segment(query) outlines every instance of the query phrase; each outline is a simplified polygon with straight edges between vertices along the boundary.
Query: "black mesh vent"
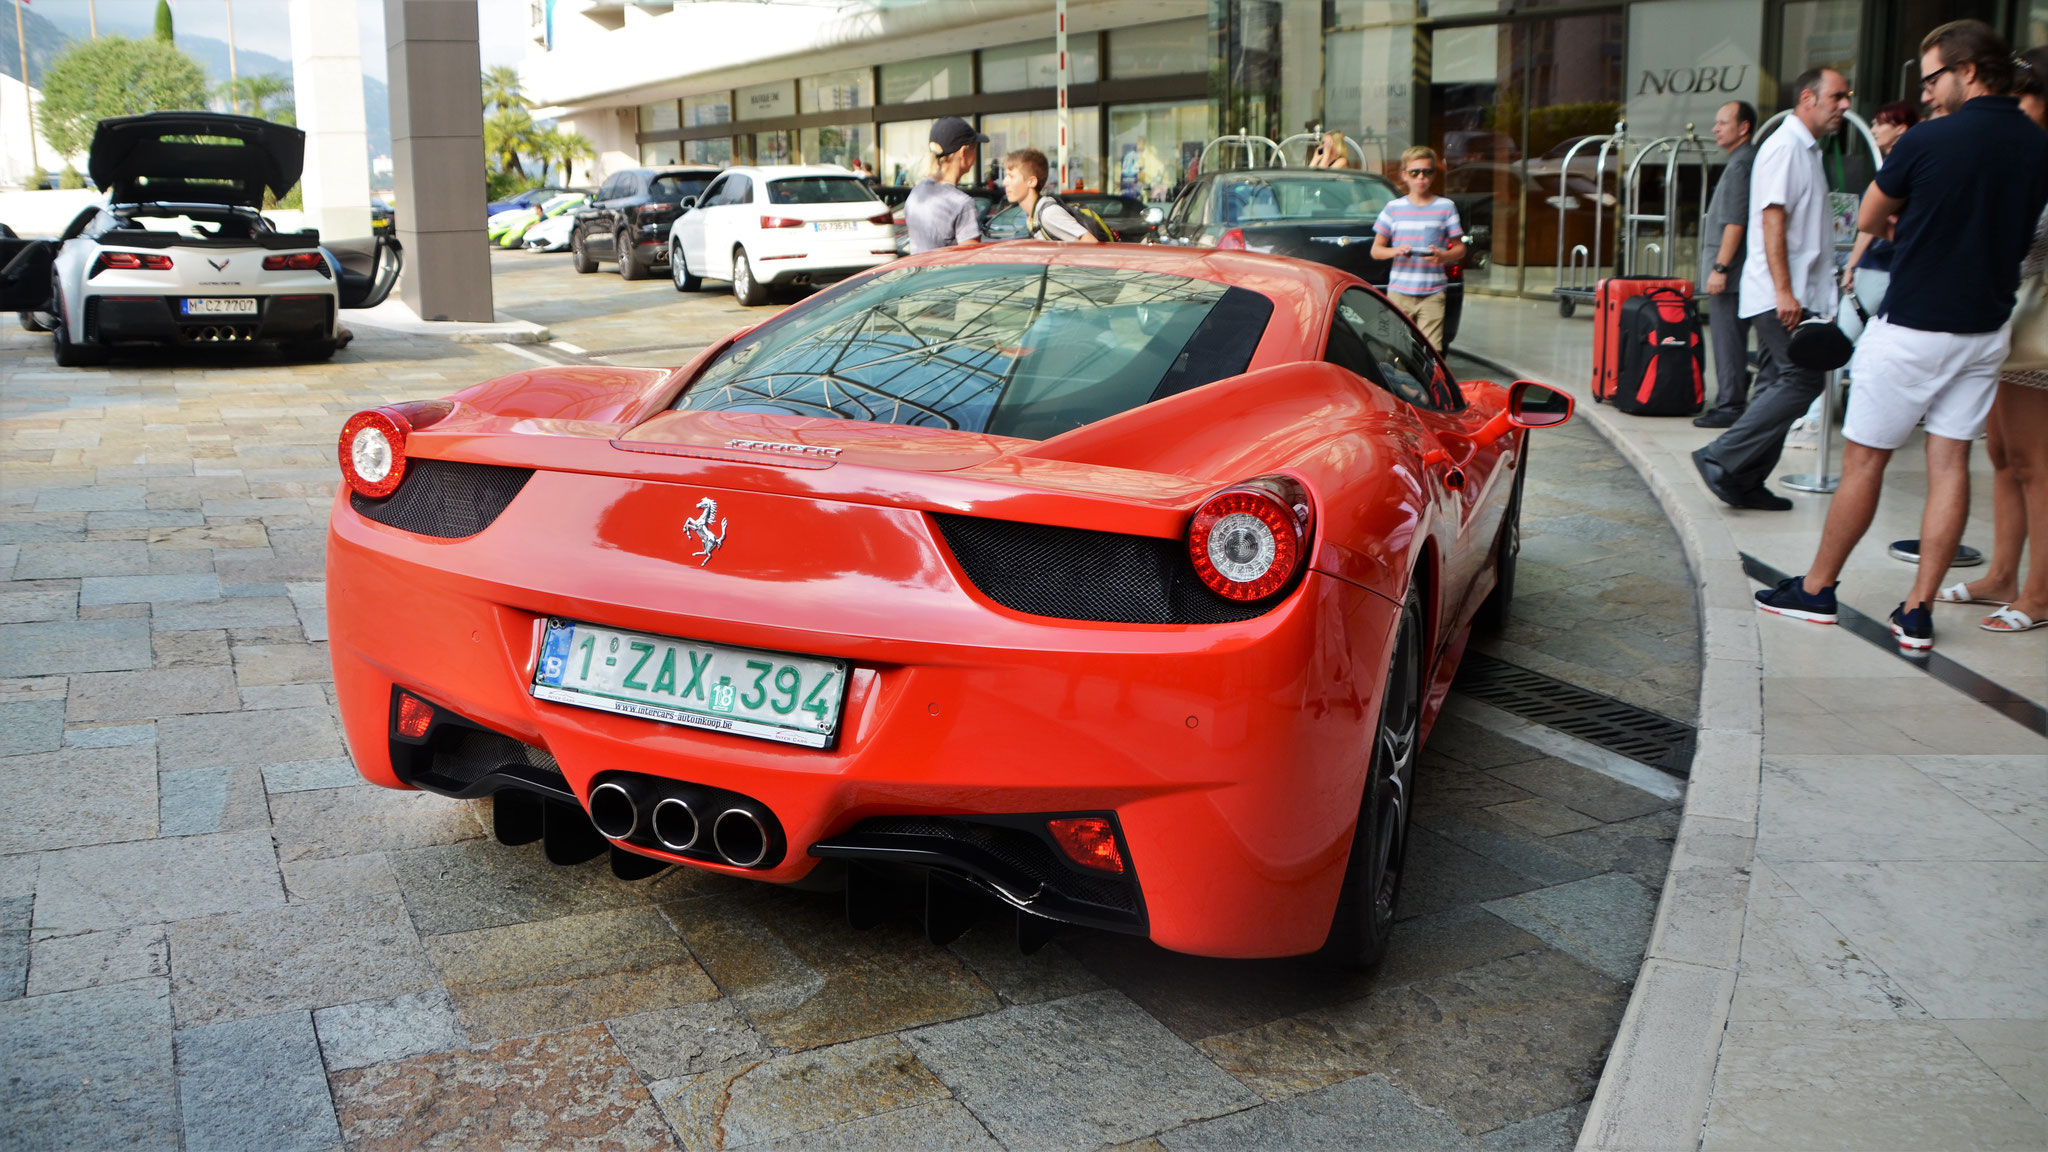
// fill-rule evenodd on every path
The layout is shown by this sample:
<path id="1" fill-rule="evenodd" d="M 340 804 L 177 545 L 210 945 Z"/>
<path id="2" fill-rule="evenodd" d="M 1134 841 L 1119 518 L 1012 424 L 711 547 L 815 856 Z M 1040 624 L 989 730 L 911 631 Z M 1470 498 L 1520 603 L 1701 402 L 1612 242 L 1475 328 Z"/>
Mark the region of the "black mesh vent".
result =
<path id="1" fill-rule="evenodd" d="M 1278 600 L 1249 605 L 1219 597 L 1200 583 L 1179 541 L 949 514 L 932 514 L 946 542 L 974 585 L 992 600 L 1014 610 L 1040 616 L 1117 623 L 1186 624 L 1224 623 L 1253 618 L 1269 610 Z"/>
<path id="2" fill-rule="evenodd" d="M 534 473 L 528 469 L 418 458 L 406 461 L 406 472 L 396 492 L 383 500 L 371 500 L 351 491 L 351 506 L 364 517 L 412 533 L 442 538 L 459 538 L 475 535 L 491 524 L 504 510 Z"/>
<path id="3" fill-rule="evenodd" d="M 1138 910 L 1132 885 L 1123 881 L 1086 874 L 1062 863 L 1045 841 L 1026 831 L 930 816 L 873 817 L 857 824 L 851 831 L 857 834 L 942 838 L 972 844 L 1026 876 L 1071 899 L 1128 912 Z"/>
<path id="4" fill-rule="evenodd" d="M 96 343 L 99 338 L 99 316 L 101 300 L 99 296 L 88 296 L 84 303 L 83 340 L 87 343 Z"/>
<path id="5" fill-rule="evenodd" d="M 559 776 L 559 764 L 551 753 L 496 732 L 452 724 L 443 727 L 437 732 L 430 746 L 432 756 L 430 769 L 435 775 L 462 785 L 473 784 L 507 764 L 526 764 Z"/>

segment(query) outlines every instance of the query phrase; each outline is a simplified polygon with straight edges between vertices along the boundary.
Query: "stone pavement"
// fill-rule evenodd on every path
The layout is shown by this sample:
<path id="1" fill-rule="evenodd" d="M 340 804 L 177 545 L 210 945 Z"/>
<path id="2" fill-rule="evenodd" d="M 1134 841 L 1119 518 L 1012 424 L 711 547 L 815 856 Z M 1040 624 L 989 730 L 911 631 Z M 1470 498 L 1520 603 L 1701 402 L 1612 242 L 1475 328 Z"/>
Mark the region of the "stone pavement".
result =
<path id="1" fill-rule="evenodd" d="M 0 1147 L 375 1148 L 1042 1148 L 1569 1147 L 1636 979 L 1679 815 L 1672 803 L 1454 718 L 1441 724 L 1424 756 L 1411 878 L 1390 959 L 1374 975 L 1341 979 L 1306 962 L 1229 963 L 1174 955 L 1127 937 L 1075 930 L 1024 959 L 995 919 L 939 950 L 907 922 L 853 933 L 836 899 L 679 869 L 638 885 L 614 881 L 602 862 L 566 869 L 487 838 L 487 806 L 363 785 L 335 725 L 326 656 L 321 560 L 339 422 L 365 405 L 428 396 L 531 364 L 534 350 L 364 334 L 333 363 L 320 366 L 119 364 L 101 372 L 53 369 L 44 337 L 0 332 L 0 768 L 16 785 L 0 824 Z M 1634 475 L 1598 437 L 1567 428 L 1541 435 L 1529 488 L 1520 618 L 1494 649 L 1510 659 L 1685 717 L 1699 685 L 1697 615 L 1675 537 Z M 550 257 L 500 256 L 502 306 L 606 350 L 707 342 L 749 314 L 724 296 L 678 297 L 668 285 L 576 276 Z"/>
<path id="2" fill-rule="evenodd" d="M 1792 513 L 1731 510 L 1706 493 L 1688 455 L 1712 435 L 1679 419 L 1632 418 L 1589 403 L 1591 323 L 1559 320 L 1551 304 L 1472 297 L 1460 349 L 1576 393 L 1581 411 L 1644 475 L 1683 540 L 1697 582 L 1705 627 L 1699 753 L 1650 952 L 1582 1139 L 1582 1148 L 1694 1147 L 2041 1148 L 2048 1144 L 2048 972 L 2040 957 L 2048 909 L 2048 739 L 1928 675 L 1917 665 L 1848 632 L 1754 612 L 1740 551 L 1794 574 L 1806 569 L 1829 498 L 1792 492 Z M 1843 575 L 1842 601 L 1881 621 L 1910 584 L 1911 569 L 1884 556 L 1887 541 L 1916 536 L 1925 487 L 1916 445 L 1895 456 L 1876 522 Z M 2048 632 L 1999 637 L 1974 628 L 1985 608 L 1939 607 L 1936 651 L 2037 704 L 2048 703 Z M 1977 457 L 1968 541 L 1989 549 L 1988 465 Z M 1782 471 L 1812 472 L 1812 449 L 1788 448 Z"/>

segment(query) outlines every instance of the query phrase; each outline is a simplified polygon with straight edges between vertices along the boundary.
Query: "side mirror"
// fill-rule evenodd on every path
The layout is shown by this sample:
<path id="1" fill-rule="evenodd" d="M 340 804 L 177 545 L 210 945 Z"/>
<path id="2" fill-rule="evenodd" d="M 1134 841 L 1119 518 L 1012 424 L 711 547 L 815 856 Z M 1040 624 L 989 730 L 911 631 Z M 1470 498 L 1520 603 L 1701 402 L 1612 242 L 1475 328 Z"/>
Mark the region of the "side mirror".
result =
<path id="1" fill-rule="evenodd" d="M 694 196 L 686 196 L 679 202 L 679 212 L 686 212 L 694 209 L 697 205 L 697 198 Z"/>
<path id="2" fill-rule="evenodd" d="M 1573 414 L 1574 402 L 1570 395 L 1557 389 L 1529 380 L 1520 380 L 1511 385 L 1507 410 L 1509 421 L 1513 426 L 1528 429 L 1555 427 L 1568 421 Z"/>
<path id="3" fill-rule="evenodd" d="M 1165 214 L 1164 210 L 1156 205 L 1145 209 L 1144 220 L 1149 225 L 1156 226 L 1163 222 Z"/>

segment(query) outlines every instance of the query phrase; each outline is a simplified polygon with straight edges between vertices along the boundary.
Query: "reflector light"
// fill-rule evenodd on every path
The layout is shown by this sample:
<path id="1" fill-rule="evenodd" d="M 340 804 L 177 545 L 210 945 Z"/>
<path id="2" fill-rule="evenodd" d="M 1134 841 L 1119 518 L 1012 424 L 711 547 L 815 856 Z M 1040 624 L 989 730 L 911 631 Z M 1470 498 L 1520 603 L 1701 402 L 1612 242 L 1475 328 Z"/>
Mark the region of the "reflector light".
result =
<path id="1" fill-rule="evenodd" d="M 1223 233 L 1219 239 L 1216 246 L 1219 250 L 1246 250 L 1247 246 L 1242 231 L 1236 228 L 1232 228 Z"/>
<path id="2" fill-rule="evenodd" d="M 1248 484 L 1225 490 L 1201 504 L 1191 519 L 1188 537 L 1189 560 L 1206 587 L 1228 599 L 1243 602 L 1265 599 L 1283 589 L 1302 566 L 1306 503 L 1295 507 L 1262 484 Z"/>
<path id="3" fill-rule="evenodd" d="M 382 499 L 395 491 L 403 478 L 405 467 L 405 445 L 411 426 L 405 415 L 390 409 L 373 409 L 355 414 L 344 425 L 339 439 L 338 454 L 343 475 L 352 490 L 367 498 Z"/>
<path id="4" fill-rule="evenodd" d="M 266 256 L 261 264 L 265 270 L 312 270 L 325 271 L 327 267 L 325 259 L 317 252 L 300 252 L 295 253 Z"/>
<path id="5" fill-rule="evenodd" d="M 793 228 L 803 226 L 806 222 L 799 219 L 775 216 L 761 216 L 760 221 L 760 227 L 764 229 Z"/>
<path id="6" fill-rule="evenodd" d="M 1114 873 L 1125 872 L 1125 862 L 1110 821 L 1100 816 L 1049 820 L 1047 826 L 1055 840 L 1074 862 L 1086 868 Z"/>
<path id="7" fill-rule="evenodd" d="M 400 692 L 397 727 L 399 733 L 409 739 L 420 739 L 426 735 L 431 725 L 435 711 L 432 705 L 408 693 Z"/>

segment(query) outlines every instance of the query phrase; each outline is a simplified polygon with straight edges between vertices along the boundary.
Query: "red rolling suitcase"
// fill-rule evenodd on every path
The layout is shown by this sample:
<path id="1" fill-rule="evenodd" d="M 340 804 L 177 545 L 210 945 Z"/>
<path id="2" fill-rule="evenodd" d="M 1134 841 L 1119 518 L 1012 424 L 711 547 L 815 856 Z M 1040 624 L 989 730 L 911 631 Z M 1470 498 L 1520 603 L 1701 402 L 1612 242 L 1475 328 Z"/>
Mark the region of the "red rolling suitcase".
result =
<path id="1" fill-rule="evenodd" d="M 1596 402 L 1611 400 L 1619 386 L 1621 317 L 1622 306 L 1627 300 L 1657 289 L 1675 290 L 1681 293 L 1690 311 L 1695 287 L 1690 280 L 1654 277 L 1615 277 L 1600 280 L 1596 287 L 1595 310 L 1595 345 L 1593 359 L 1593 392 Z"/>

